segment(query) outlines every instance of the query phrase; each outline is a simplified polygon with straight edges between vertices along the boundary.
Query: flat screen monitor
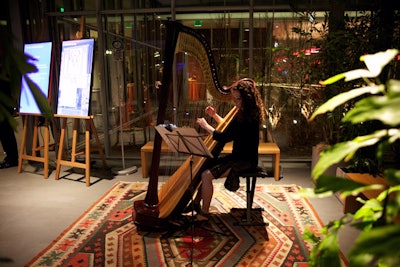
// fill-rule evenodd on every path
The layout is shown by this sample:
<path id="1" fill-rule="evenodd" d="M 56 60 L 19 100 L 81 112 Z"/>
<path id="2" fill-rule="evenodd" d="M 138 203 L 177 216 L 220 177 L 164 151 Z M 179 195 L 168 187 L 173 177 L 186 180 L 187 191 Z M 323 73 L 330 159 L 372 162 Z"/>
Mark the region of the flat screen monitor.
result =
<path id="1" fill-rule="evenodd" d="M 94 42 L 94 39 L 82 39 L 76 40 L 63 41 L 62 45 L 60 73 L 58 95 L 57 114 L 60 115 L 76 117 L 77 116 L 89 116 L 92 74 Z"/>
<path id="2" fill-rule="evenodd" d="M 28 62 L 36 66 L 38 72 L 27 73 L 26 76 L 30 78 L 38 87 L 45 97 L 48 98 L 49 88 L 49 84 L 52 46 L 52 42 L 45 42 L 41 43 L 24 44 L 24 53 L 30 56 Z M 42 114 L 32 93 L 25 79 L 23 77 L 21 85 L 21 90 L 19 108 L 19 112 L 22 114 Z"/>

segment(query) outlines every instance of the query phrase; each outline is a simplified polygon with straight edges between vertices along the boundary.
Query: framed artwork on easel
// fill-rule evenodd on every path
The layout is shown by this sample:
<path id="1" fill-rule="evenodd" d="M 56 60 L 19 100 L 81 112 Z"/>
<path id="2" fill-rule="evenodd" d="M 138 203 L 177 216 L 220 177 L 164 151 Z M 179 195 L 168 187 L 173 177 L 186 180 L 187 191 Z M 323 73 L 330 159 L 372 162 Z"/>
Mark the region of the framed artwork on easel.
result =
<path id="1" fill-rule="evenodd" d="M 79 116 L 90 116 L 90 101 L 92 76 L 94 39 L 81 39 L 79 40 L 74 40 L 62 41 L 61 61 L 59 81 L 58 96 L 57 115 L 74 117 Z"/>

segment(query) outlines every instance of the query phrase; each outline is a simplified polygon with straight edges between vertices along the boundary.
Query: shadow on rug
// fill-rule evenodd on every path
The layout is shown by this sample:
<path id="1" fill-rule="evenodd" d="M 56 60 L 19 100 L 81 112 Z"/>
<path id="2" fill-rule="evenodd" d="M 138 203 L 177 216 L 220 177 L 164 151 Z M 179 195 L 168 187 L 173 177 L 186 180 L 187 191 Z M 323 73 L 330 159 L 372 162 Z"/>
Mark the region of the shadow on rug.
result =
<path id="1" fill-rule="evenodd" d="M 302 234 L 307 227 L 316 232 L 323 226 L 308 200 L 298 197 L 298 185 L 260 185 L 256 187 L 253 207 L 260 206 L 264 209 L 253 214 L 254 219 L 269 222 L 269 226 L 236 226 L 243 214 L 246 203 L 246 193 L 243 187 L 235 193 L 224 190 L 221 184 L 217 184 L 212 204 L 212 215 L 210 221 L 205 224 L 185 227 L 179 231 L 171 232 L 139 232 L 132 221 L 133 202 L 144 198 L 147 183 L 137 183 L 119 182 L 102 198 L 90 208 L 52 243 L 26 266 L 230 266 L 306 266 L 311 246 L 302 239 Z M 231 207 L 240 209 L 231 212 Z"/>

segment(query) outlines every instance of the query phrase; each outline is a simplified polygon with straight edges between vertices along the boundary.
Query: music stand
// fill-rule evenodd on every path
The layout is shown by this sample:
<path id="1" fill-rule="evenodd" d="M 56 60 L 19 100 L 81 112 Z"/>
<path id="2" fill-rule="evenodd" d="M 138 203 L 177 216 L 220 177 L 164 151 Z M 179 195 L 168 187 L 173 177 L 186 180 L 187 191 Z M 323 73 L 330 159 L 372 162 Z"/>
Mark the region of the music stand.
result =
<path id="1" fill-rule="evenodd" d="M 190 155 L 190 166 L 191 192 L 192 197 L 191 202 L 194 206 L 193 195 L 194 191 L 193 186 L 193 175 L 192 171 L 193 159 L 193 155 L 204 157 L 213 158 L 213 156 L 209 150 L 204 143 L 202 138 L 194 128 L 179 128 L 169 125 L 159 125 L 154 128 L 158 131 L 162 138 L 173 152 L 188 154 Z M 194 235 L 194 212 L 192 207 L 192 233 L 191 262 L 189 266 L 193 266 L 192 263 L 193 257 Z"/>
<path id="2" fill-rule="evenodd" d="M 162 138 L 172 151 L 182 153 L 199 156 L 213 158 L 213 156 L 209 150 L 204 143 L 202 138 L 194 128 L 185 127 L 183 128 L 173 127 L 170 125 L 160 125 L 155 127 L 160 134 Z"/>

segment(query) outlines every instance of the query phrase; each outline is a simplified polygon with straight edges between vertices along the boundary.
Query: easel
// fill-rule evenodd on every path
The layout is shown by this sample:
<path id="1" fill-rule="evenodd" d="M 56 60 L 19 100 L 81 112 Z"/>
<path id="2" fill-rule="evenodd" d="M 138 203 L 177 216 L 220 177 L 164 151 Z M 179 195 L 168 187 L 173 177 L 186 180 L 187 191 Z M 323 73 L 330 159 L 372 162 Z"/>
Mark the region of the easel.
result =
<path id="1" fill-rule="evenodd" d="M 60 115 L 54 115 L 61 118 L 61 127 L 60 144 L 58 156 L 57 158 L 56 173 L 55 179 L 58 180 L 60 175 L 60 169 L 62 165 L 84 169 L 85 171 L 85 176 L 86 186 L 90 186 L 90 135 L 92 132 L 96 140 L 97 149 L 102 159 L 104 169 L 107 168 L 107 164 L 105 158 L 95 126 L 93 120 L 93 115 L 76 117 Z M 74 120 L 73 124 L 72 143 L 70 160 L 62 158 L 62 153 L 65 140 L 67 121 L 69 118 Z M 86 125 L 85 132 L 85 147 L 84 151 L 77 151 L 78 132 L 79 124 L 79 120 L 84 120 Z M 82 163 L 77 161 L 77 157 L 81 155 L 85 155 L 85 161 Z"/>
<path id="2" fill-rule="evenodd" d="M 48 119 L 44 117 L 44 124 L 39 126 L 39 118 L 43 115 L 37 114 L 20 114 L 23 118 L 23 129 L 22 138 L 19 156 L 18 168 L 18 172 L 21 173 L 22 171 L 22 164 L 24 159 L 38 162 L 42 162 L 44 166 L 44 178 L 48 179 L 49 173 L 49 151 L 50 147 L 55 148 L 56 144 L 56 139 L 54 144 L 49 144 L 50 137 L 49 128 L 50 124 Z M 25 150 L 27 137 L 28 124 L 30 116 L 34 118 L 33 134 L 31 155 L 26 154 Z M 38 127 L 44 127 L 44 137 L 43 144 L 41 147 L 38 143 Z M 43 150 L 43 156 L 37 156 L 37 152 L 41 152 L 39 151 Z M 54 126 L 56 125 L 53 121 L 52 124 Z M 58 152 L 62 153 L 62 149 Z M 59 132 L 56 130 L 54 131 L 57 133 Z"/>

